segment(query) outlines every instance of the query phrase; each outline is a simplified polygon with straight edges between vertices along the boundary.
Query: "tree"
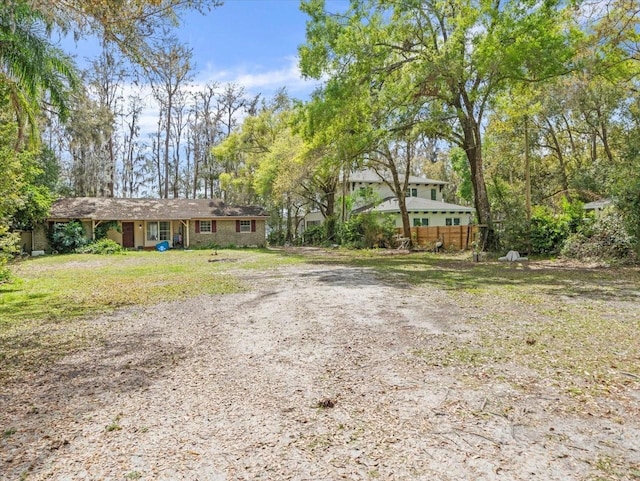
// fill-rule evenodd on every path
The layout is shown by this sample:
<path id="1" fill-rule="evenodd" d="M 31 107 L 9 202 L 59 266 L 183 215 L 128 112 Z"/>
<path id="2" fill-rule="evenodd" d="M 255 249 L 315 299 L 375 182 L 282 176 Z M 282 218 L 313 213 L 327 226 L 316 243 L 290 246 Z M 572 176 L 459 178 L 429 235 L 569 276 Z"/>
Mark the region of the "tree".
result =
<path id="1" fill-rule="evenodd" d="M 102 196 L 114 197 L 116 185 L 116 166 L 118 154 L 116 123 L 117 118 L 122 116 L 122 92 L 123 84 L 130 76 L 127 71 L 122 60 L 111 44 L 103 42 L 102 51 L 99 57 L 93 61 L 87 74 L 88 86 L 91 95 L 102 109 L 112 113 L 113 125 L 107 143 L 101 169 L 104 173 L 106 181 L 98 195 Z"/>
<path id="2" fill-rule="evenodd" d="M 350 9 L 343 16 L 327 13 L 322 0 L 311 0 L 303 3 L 302 8 L 310 17 L 307 27 L 307 43 L 300 48 L 302 72 L 316 79 L 328 74 L 331 78 L 354 79 L 351 84 L 371 86 L 372 90 L 382 91 L 388 82 L 402 79 L 399 84 L 407 89 L 404 96 L 408 107 L 420 107 L 423 116 L 418 125 L 423 134 L 443 139 L 464 149 L 469 163 L 476 211 L 483 229 L 484 241 L 490 245 L 495 242 L 493 222 L 484 176 L 482 146 L 485 116 L 495 95 L 512 83 L 522 81 L 533 82 L 564 72 L 573 54 L 570 42 L 573 31 L 559 2 L 514 1 L 500 2 L 461 0 L 446 2 L 401 1 L 389 0 L 352 1 Z"/>
<path id="3" fill-rule="evenodd" d="M 150 73 L 150 79 L 154 97 L 160 103 L 163 115 L 164 129 L 162 141 L 163 145 L 162 152 L 163 175 L 160 179 L 159 194 L 161 198 L 168 198 L 169 190 L 169 181 L 171 176 L 170 161 L 170 150 L 172 133 L 176 128 L 174 117 L 176 110 L 176 104 L 180 96 L 180 90 L 191 77 L 192 67 L 191 63 L 192 51 L 177 41 L 176 37 L 168 37 L 156 45 L 157 52 Z"/>
<path id="4" fill-rule="evenodd" d="M 115 44 L 128 57 L 135 62 L 145 66 L 153 56 L 154 47 L 153 41 L 160 32 L 179 23 L 180 17 L 185 11 L 192 10 L 203 12 L 208 11 L 222 4 L 220 0 L 123 0 L 119 1 L 107 0 L 29 0 L 30 7 L 50 25 L 56 25 L 66 30 L 71 29 L 78 38 L 92 33 L 106 42 Z M 24 3 L 24 0 L 5 0 L 9 6 Z"/>
<path id="5" fill-rule="evenodd" d="M 71 156 L 71 164 L 68 170 L 68 177 L 67 182 L 75 196 L 105 196 L 112 180 L 108 170 L 105 166 L 109 164 L 109 141 L 113 135 L 114 123 L 113 113 L 105 106 L 83 93 L 78 93 L 74 100 L 74 105 L 68 121 L 64 127 L 67 139 L 68 152 Z"/>
<path id="6" fill-rule="evenodd" d="M 38 143 L 37 118 L 41 109 L 50 106 L 58 111 L 64 119 L 69 111 L 68 104 L 69 96 L 74 89 L 78 87 L 78 81 L 72 60 L 59 49 L 53 46 L 45 34 L 52 26 L 40 12 L 21 0 L 16 0 L 0 5 L 0 87 L 7 92 L 11 107 L 15 113 L 19 128 L 16 143 L 18 149 L 25 139 L 24 126 L 31 127 L 31 141 Z"/>

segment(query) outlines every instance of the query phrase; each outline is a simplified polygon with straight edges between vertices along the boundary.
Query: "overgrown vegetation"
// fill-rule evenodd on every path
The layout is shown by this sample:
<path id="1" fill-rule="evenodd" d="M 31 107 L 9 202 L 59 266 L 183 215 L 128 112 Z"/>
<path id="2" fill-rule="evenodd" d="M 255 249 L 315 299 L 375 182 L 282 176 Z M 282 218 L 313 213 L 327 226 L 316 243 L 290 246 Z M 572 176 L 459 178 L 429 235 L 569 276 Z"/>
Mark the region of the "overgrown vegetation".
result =
<path id="1" fill-rule="evenodd" d="M 364 213 L 352 216 L 349 220 L 342 225 L 341 235 L 342 243 L 348 246 L 358 248 L 391 247 L 393 238 L 396 233 L 393 217 L 389 216 L 382 217 L 371 213 Z"/>
<path id="2" fill-rule="evenodd" d="M 87 244 L 76 249 L 75 252 L 83 254 L 121 254 L 126 253 L 126 249 L 116 242 L 107 238 L 103 238 Z"/>
<path id="3" fill-rule="evenodd" d="M 73 252 L 77 249 L 87 244 L 89 241 L 87 237 L 82 223 L 78 221 L 69 221 L 71 222 L 60 223 L 56 223 L 49 229 L 48 234 L 49 243 L 52 250 L 58 253 L 68 253 Z"/>
<path id="4" fill-rule="evenodd" d="M 634 245 L 637 241 L 629 234 L 624 218 L 616 208 L 608 208 L 591 220 L 581 225 L 577 232 L 568 238 L 562 250 L 563 256 L 584 261 L 596 261 L 601 260 L 624 264 L 633 264 L 637 259 Z"/>
<path id="5" fill-rule="evenodd" d="M 9 280 L 11 276 L 11 272 L 9 266 L 7 265 L 12 258 L 19 252 L 19 236 L 15 233 L 7 233 L 6 228 L 0 224 L 0 284 L 1 284 Z"/>

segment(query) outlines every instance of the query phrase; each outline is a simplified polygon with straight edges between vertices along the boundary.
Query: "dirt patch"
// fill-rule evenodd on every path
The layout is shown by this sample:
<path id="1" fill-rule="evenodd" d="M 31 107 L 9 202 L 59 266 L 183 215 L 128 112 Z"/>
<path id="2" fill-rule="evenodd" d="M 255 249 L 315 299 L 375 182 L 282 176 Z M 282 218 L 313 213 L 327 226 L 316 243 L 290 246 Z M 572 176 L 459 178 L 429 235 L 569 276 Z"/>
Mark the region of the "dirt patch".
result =
<path id="1" fill-rule="evenodd" d="M 237 271 L 251 290 L 240 294 L 197 298 L 145 308 L 121 310 L 94 321 L 101 326 L 109 325 L 103 342 L 6 387 L 0 394 L 0 479 L 297 480 L 352 479 L 421 480 L 545 480 L 634 479 L 640 477 L 640 435 L 638 379 L 632 379 L 597 407 L 579 404 L 564 391 L 535 372 L 504 360 L 498 365 L 469 369 L 444 361 L 453 348 L 477 337 L 477 329 L 467 321 L 474 314 L 453 291 L 408 286 L 366 268 L 304 264 L 261 272 Z M 631 301 L 627 307 L 640 313 L 639 301 Z M 504 308 L 519 309 L 515 302 Z"/>

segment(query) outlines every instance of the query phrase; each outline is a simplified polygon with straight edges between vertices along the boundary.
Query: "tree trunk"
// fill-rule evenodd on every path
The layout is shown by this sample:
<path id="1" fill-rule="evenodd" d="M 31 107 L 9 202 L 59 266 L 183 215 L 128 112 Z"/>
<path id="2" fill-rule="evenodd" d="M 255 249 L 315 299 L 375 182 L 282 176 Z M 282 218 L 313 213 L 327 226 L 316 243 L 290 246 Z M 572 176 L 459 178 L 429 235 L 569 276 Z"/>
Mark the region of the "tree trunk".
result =
<path id="1" fill-rule="evenodd" d="M 482 153 L 481 134 L 479 125 L 473 123 L 472 119 L 467 118 L 463 121 L 464 147 L 470 166 L 471 176 L 471 180 L 474 190 L 474 204 L 480 227 L 480 231 L 482 236 L 481 243 L 482 249 L 494 249 L 498 247 L 498 240 L 494 229 L 488 195 L 484 178 Z"/>

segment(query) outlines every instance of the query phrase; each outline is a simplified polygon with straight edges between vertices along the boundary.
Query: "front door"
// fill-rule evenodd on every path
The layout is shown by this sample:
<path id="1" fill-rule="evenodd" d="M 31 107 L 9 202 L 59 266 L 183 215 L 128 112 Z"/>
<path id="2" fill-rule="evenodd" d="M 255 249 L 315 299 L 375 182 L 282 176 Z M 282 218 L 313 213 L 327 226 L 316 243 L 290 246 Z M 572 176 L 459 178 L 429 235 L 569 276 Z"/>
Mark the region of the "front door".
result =
<path id="1" fill-rule="evenodd" d="M 122 222 L 122 243 L 123 247 L 128 248 L 132 248 L 135 246 L 134 237 L 134 222 Z"/>

